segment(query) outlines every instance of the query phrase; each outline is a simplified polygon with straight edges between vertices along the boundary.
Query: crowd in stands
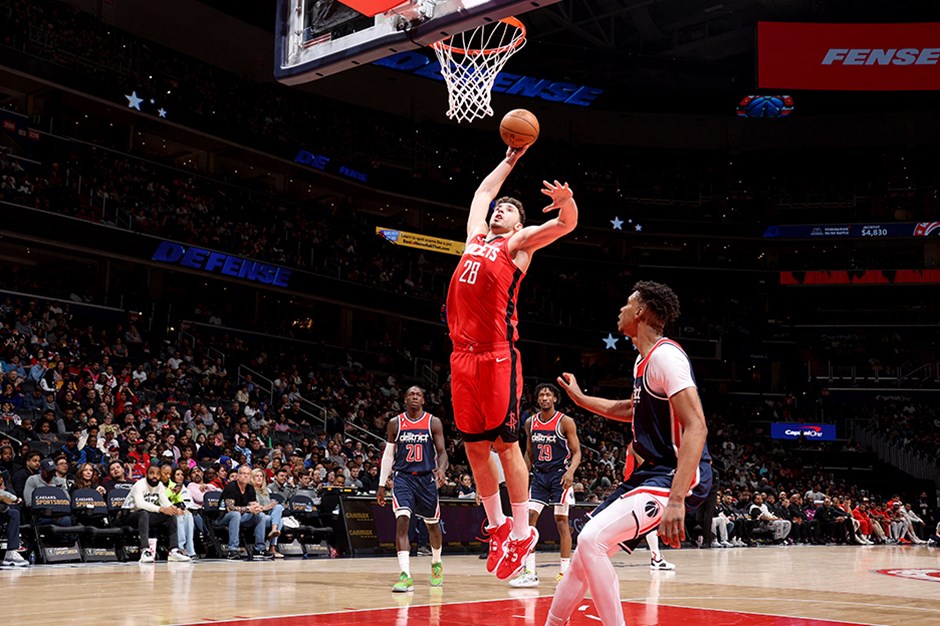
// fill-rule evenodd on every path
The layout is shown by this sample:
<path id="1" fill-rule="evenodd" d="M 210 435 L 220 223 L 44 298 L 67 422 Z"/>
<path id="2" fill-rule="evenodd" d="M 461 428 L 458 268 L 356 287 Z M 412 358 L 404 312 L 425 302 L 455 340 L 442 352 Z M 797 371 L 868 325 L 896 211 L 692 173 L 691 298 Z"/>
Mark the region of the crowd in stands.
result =
<path id="1" fill-rule="evenodd" d="M 292 355 L 273 362 L 257 355 L 251 365 L 272 374 L 273 388 L 263 388 L 248 376 L 236 381 L 232 363 L 195 357 L 192 346 L 149 338 L 138 315 L 105 322 L 88 319 L 57 302 L 7 299 L 0 305 L 0 367 L 3 377 L 0 398 L 0 489 L 29 503 L 32 487 L 59 484 L 71 490 L 89 488 L 107 492 L 120 483 L 157 493 L 160 487 L 146 483 L 153 465 L 170 505 L 155 501 L 156 509 L 134 519 L 141 524 L 165 524 L 179 534 L 177 561 L 194 556 L 204 525 L 198 510 L 207 492 L 218 491 L 234 506 L 258 506 L 227 520 L 235 533 L 246 518 L 255 528 L 255 550 L 275 558 L 281 511 L 267 498 L 246 499 L 246 489 L 289 495 L 298 489 L 316 492 L 339 487 L 369 493 L 376 489 L 379 457 L 387 419 L 400 412 L 405 385 L 391 373 L 378 374 L 351 362 L 329 367 Z M 702 542 L 714 533 L 718 546 L 768 540 L 780 543 L 873 542 L 921 543 L 931 532 L 935 505 L 931 497 L 906 502 L 865 492 L 820 470 L 808 470 L 793 451 L 761 435 L 752 419 L 789 419 L 796 411 L 793 397 L 767 404 L 715 400 L 710 416 L 710 442 L 721 481 L 720 498 L 713 520 L 690 520 Z M 626 434 L 600 417 L 575 413 L 584 456 L 574 487 L 577 502 L 599 503 L 617 485 Z M 457 497 L 472 494 L 472 485 L 465 484 L 466 460 L 449 420 L 444 420 L 451 467 L 442 495 Z M 426 409 L 446 417 L 449 402 L 445 386 L 428 389 Z M 311 406 L 310 401 L 323 408 L 325 420 Z M 182 502 L 185 506 L 172 513 L 167 506 Z M 148 550 L 142 530 L 142 559 Z M 0 494 L 5 513 L 12 509 Z M 894 432 L 899 439 L 911 430 Z"/>

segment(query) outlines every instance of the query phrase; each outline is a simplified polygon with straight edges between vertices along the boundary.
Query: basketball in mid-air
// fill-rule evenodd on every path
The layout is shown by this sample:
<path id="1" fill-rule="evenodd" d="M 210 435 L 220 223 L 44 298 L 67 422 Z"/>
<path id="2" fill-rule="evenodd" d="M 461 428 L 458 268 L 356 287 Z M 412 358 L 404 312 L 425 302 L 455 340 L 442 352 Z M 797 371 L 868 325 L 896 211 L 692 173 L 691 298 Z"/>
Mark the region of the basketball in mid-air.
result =
<path id="1" fill-rule="evenodd" d="M 512 148 L 521 148 L 534 142 L 538 137 L 540 129 L 538 119 L 530 111 L 523 109 L 516 109 L 508 112 L 500 122 L 500 135 L 504 142 Z"/>

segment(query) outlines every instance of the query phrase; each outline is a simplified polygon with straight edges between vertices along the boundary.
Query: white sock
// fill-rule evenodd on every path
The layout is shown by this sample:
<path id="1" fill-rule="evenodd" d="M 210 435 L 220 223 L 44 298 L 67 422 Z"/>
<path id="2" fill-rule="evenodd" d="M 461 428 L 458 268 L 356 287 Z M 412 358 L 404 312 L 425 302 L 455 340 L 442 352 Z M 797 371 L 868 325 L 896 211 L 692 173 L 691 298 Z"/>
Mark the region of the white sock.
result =
<path id="1" fill-rule="evenodd" d="M 560 570 L 562 574 L 567 572 L 570 565 L 571 558 L 560 558 Z"/>
<path id="2" fill-rule="evenodd" d="M 654 531 L 646 535 L 646 540 L 648 544 L 651 554 L 653 560 L 660 560 L 661 555 L 659 548 L 658 533 Z"/>
<path id="3" fill-rule="evenodd" d="M 526 560 L 525 566 L 525 570 L 534 573 L 536 568 L 536 562 L 535 551 L 533 550 L 529 555 Z"/>
<path id="4" fill-rule="evenodd" d="M 505 522 L 506 518 L 503 512 L 498 490 L 497 492 L 489 496 L 485 496 L 481 498 L 482 503 L 485 510 L 488 522 L 488 527 L 499 527 Z"/>
<path id="5" fill-rule="evenodd" d="M 409 551 L 398 551 L 397 555 L 400 568 L 400 571 L 405 573 L 406 575 L 410 576 L 410 555 Z"/>
<path id="6" fill-rule="evenodd" d="M 518 540 L 526 539 L 530 536 L 529 523 L 529 509 L 528 502 L 511 503 L 512 516 L 513 520 L 513 528 L 511 534 L 511 538 Z"/>
<path id="7" fill-rule="evenodd" d="M 441 555 L 442 551 L 442 547 L 436 548 L 432 546 L 431 550 L 432 554 L 431 561 L 432 564 L 441 562 L 442 560 Z"/>

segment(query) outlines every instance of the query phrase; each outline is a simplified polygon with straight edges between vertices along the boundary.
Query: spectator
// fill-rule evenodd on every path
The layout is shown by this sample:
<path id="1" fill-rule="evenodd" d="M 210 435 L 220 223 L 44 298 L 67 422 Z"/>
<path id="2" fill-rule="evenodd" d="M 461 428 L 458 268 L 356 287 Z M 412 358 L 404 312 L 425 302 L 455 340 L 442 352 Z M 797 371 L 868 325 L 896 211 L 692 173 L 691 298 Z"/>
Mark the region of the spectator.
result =
<path id="1" fill-rule="evenodd" d="M 903 506 L 903 511 L 911 522 L 912 524 L 913 535 L 920 539 L 922 535 L 924 535 L 926 531 L 926 527 L 925 520 L 918 516 L 911 503 L 905 503 Z M 921 543 L 924 541 L 922 538 Z"/>
<path id="2" fill-rule="evenodd" d="M 268 489 L 271 494 L 276 494 L 282 497 L 285 502 L 293 496 L 296 490 L 289 480 L 289 473 L 286 467 L 281 466 L 274 472 L 274 478 Z"/>
<path id="3" fill-rule="evenodd" d="M 40 452 L 36 451 L 30 451 L 26 456 L 24 466 L 14 473 L 11 480 L 14 493 L 25 501 L 27 501 L 24 494 L 24 488 L 29 477 L 39 473 L 40 463 L 42 456 Z"/>
<path id="4" fill-rule="evenodd" d="M 457 487 L 457 499 L 476 499 L 476 491 L 473 484 L 472 476 L 468 473 L 463 473 L 460 478 L 460 481 Z"/>
<path id="5" fill-rule="evenodd" d="M 194 558 L 196 554 L 194 543 L 194 535 L 196 523 L 194 513 L 189 510 L 188 503 L 192 501 L 189 490 L 185 488 L 185 471 L 181 468 L 175 468 L 170 464 L 166 462 L 161 466 L 161 481 L 165 486 L 167 497 L 171 504 L 182 511 L 177 520 L 177 543 L 190 559 Z"/>
<path id="6" fill-rule="evenodd" d="M 228 484 L 222 491 L 221 498 L 225 503 L 227 513 L 221 518 L 221 523 L 228 526 L 229 533 L 227 558 L 234 559 L 239 558 L 238 545 L 240 527 L 253 528 L 256 557 L 264 559 L 273 558 L 266 550 L 265 537 L 268 516 L 263 513 L 261 506 L 258 502 L 255 490 L 251 483 L 251 469 L 246 465 L 238 467 L 236 479 Z"/>
<path id="7" fill-rule="evenodd" d="M 789 521 L 781 519 L 772 513 L 764 502 L 764 498 L 762 493 L 756 493 L 753 497 L 753 501 L 749 512 L 752 519 L 764 523 L 772 529 L 775 542 L 783 542 L 789 534 L 792 525 Z"/>
<path id="8" fill-rule="evenodd" d="M 65 480 L 58 475 L 56 469 L 56 462 L 49 458 L 41 460 L 39 474 L 31 476 L 27 479 L 24 489 L 23 501 L 31 508 L 33 491 L 38 488 L 45 487 L 57 487 L 68 494 L 69 488 Z M 51 524 L 61 526 L 71 526 L 71 516 L 67 515 L 53 518 L 34 515 L 34 524 L 38 525 Z"/>
<path id="9" fill-rule="evenodd" d="M 256 495 L 258 503 L 261 507 L 262 512 L 266 514 L 270 530 L 267 537 L 270 543 L 269 552 L 275 558 L 284 558 L 282 554 L 277 551 L 277 547 L 284 507 L 272 499 L 268 491 L 267 476 L 262 468 L 257 468 L 251 471 L 252 482 Z"/>
<path id="10" fill-rule="evenodd" d="M 17 567 L 28 567 L 30 563 L 19 554 L 20 542 L 20 513 L 19 506 L 23 501 L 14 493 L 7 491 L 3 473 L 0 473 L 0 522 L 6 522 L 7 529 L 6 550 L 2 562 L 2 566 Z"/>
<path id="11" fill-rule="evenodd" d="M 177 519 L 183 512 L 171 504 L 167 496 L 165 488 L 160 479 L 161 471 L 158 466 L 152 465 L 147 468 L 145 477 L 138 480 L 132 487 L 123 506 L 129 513 L 124 524 L 137 527 L 140 539 L 141 563 L 154 563 L 156 553 L 150 542 L 150 531 L 153 527 L 166 526 L 169 549 L 168 561 L 187 562 L 192 560 L 178 550 Z"/>
<path id="12" fill-rule="evenodd" d="M 123 462 L 119 460 L 114 460 L 109 463 L 108 470 L 108 477 L 101 483 L 106 493 L 118 488 L 123 488 L 130 489 L 133 483 L 127 480 L 125 467 Z"/>
<path id="13" fill-rule="evenodd" d="M 65 481 L 70 491 L 73 484 L 73 479 L 70 474 L 71 465 L 68 459 L 63 456 L 58 456 L 55 460 L 56 470 L 56 474 Z"/>
<path id="14" fill-rule="evenodd" d="M 100 495 L 105 495 L 107 492 L 103 485 L 99 484 L 99 475 L 96 467 L 90 463 L 83 463 L 78 467 L 71 491 L 73 492 L 79 489 L 91 489 L 96 490 Z"/>

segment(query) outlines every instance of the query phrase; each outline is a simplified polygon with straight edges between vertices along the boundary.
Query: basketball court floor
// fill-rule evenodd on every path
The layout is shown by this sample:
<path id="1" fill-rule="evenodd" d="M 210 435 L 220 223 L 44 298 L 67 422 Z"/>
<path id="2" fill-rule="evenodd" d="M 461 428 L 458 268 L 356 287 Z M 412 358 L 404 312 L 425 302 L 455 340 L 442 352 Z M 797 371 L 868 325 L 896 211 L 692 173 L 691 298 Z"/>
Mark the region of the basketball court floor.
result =
<path id="1" fill-rule="evenodd" d="M 198 624 L 236 624 L 243 626 L 463 626 L 477 625 L 542 626 L 550 604 L 558 565 L 557 553 L 540 555 L 540 588 L 514 590 L 485 572 L 484 563 L 473 556 L 445 557 L 445 587 L 431 590 L 428 583 L 430 558 L 411 558 L 415 591 L 396 595 L 389 590 L 398 575 L 395 558 L 254 562 L 201 561 L 191 564 L 101 564 L 42 566 L 18 570 L 0 569 L 3 624 L 183 625 Z M 650 572 L 648 552 L 615 556 L 628 626 L 675 624 L 806 626 L 853 624 L 923 626 L 940 624 L 940 550 L 923 547 L 793 547 L 667 551 L 666 556 L 678 566 L 676 572 Z M 572 626 L 599 625 L 591 600 L 585 600 L 572 620 Z"/>

